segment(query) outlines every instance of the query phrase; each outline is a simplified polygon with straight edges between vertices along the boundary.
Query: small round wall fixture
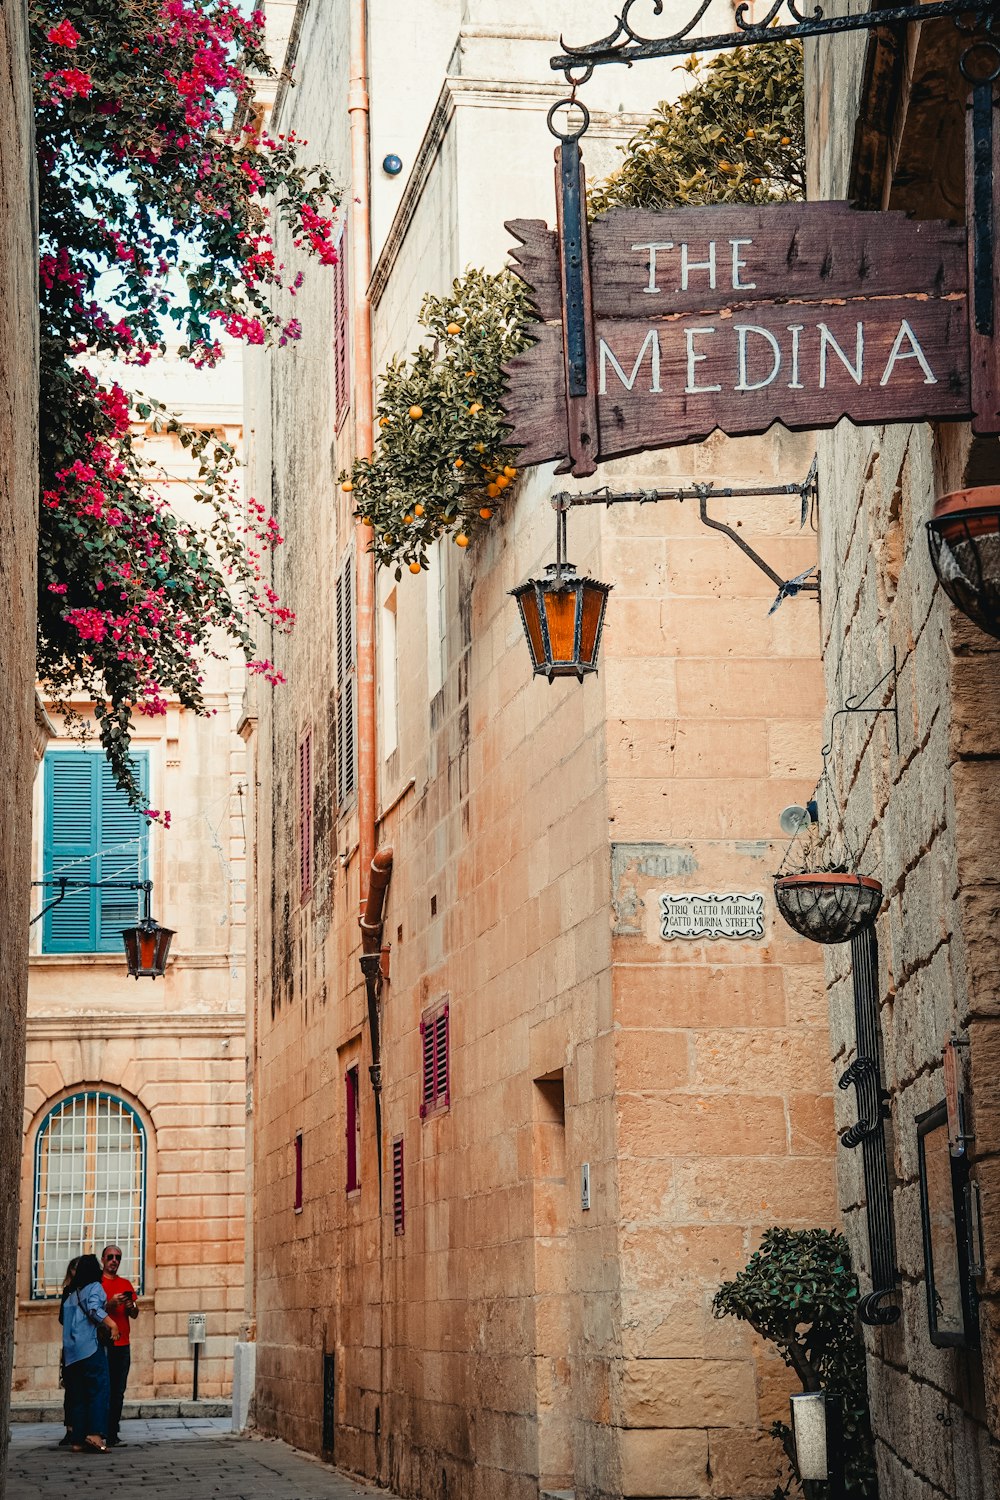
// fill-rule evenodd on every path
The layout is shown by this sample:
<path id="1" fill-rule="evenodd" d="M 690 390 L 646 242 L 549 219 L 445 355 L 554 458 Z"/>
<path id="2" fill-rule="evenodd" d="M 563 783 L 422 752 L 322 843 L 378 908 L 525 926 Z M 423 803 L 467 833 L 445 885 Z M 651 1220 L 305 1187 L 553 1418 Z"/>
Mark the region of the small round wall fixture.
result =
<path id="1" fill-rule="evenodd" d="M 776 877 L 774 884 L 774 893 L 779 912 L 791 928 L 801 936 L 823 944 L 847 942 L 874 922 L 881 907 L 883 894 L 882 886 L 877 880 L 860 874 L 829 871 L 814 871 Z"/>
<path id="2" fill-rule="evenodd" d="M 530 579 L 511 591 L 518 605 L 535 675 L 545 676 L 551 682 L 557 677 L 576 676 L 581 682 L 585 675 L 596 671 L 607 596 L 612 586 L 579 574 L 573 564 L 558 562 L 546 566 L 544 579 Z"/>
<path id="3" fill-rule="evenodd" d="M 939 582 L 952 603 L 988 635 L 1000 640 L 1000 489 L 1000 485 L 971 488 L 947 494 L 938 500 L 927 528 L 932 563 Z"/>
<path id="4" fill-rule="evenodd" d="M 147 915 L 137 926 L 122 931 L 129 975 L 138 979 L 142 977 L 156 978 L 164 975 L 174 930 L 161 927 L 151 916 Z"/>
<path id="5" fill-rule="evenodd" d="M 382 165 L 383 172 L 388 176 L 393 177 L 397 176 L 402 172 L 403 166 L 401 158 L 397 155 L 393 153 L 389 153 L 383 158 Z"/>

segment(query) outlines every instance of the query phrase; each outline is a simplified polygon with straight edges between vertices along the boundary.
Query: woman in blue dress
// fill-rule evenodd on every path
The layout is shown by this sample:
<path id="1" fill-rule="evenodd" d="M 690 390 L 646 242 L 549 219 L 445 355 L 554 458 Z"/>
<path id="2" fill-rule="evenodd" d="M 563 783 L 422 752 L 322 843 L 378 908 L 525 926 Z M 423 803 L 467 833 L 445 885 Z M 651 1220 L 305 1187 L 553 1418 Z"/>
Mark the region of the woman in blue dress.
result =
<path id="1" fill-rule="evenodd" d="M 113 1343 L 117 1336 L 117 1327 L 107 1312 L 106 1297 L 102 1284 L 102 1268 L 95 1254 L 80 1257 L 62 1309 L 64 1370 L 71 1423 L 72 1447 L 73 1452 L 106 1452 L 109 1397 L 109 1380 L 106 1350 L 98 1336 L 98 1327 L 108 1328 L 107 1340 Z"/>

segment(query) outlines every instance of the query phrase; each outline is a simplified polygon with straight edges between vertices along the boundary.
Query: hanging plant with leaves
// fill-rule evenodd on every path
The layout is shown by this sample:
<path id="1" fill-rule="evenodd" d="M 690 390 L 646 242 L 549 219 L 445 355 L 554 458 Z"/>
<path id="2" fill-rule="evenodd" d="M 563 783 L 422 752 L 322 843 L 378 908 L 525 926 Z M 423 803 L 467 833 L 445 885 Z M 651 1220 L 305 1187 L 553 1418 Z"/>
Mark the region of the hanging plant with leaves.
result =
<path id="1" fill-rule="evenodd" d="M 427 565 L 427 549 L 438 537 L 451 533 L 460 547 L 493 519 L 517 478 L 516 451 L 510 445 L 503 404 L 503 365 L 530 344 L 531 313 L 527 289 L 508 271 L 495 275 L 472 269 L 454 282 L 450 297 L 425 296 L 418 322 L 432 337 L 409 358 L 391 362 L 382 377 L 376 416 L 376 446 L 372 458 L 356 460 L 350 473 L 341 476 L 343 489 L 352 493 L 357 515 L 374 528 L 374 552 L 380 564 L 395 567 L 398 578 L 405 563 L 415 574 Z"/>
<path id="2" fill-rule="evenodd" d="M 682 65 L 694 82 L 675 102 L 661 103 L 652 118 L 626 145 L 623 164 L 589 195 L 589 211 L 594 217 L 618 205 L 655 210 L 678 204 L 763 203 L 803 199 L 806 187 L 802 44 L 792 42 L 761 47 L 738 48 L 718 55 L 706 66 L 695 56 Z"/>

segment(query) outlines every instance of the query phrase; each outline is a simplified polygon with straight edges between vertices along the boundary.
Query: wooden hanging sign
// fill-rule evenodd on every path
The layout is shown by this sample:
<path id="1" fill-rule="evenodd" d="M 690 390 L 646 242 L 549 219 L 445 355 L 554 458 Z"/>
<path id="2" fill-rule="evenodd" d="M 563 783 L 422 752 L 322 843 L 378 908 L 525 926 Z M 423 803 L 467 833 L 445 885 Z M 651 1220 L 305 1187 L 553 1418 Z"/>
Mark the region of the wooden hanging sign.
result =
<path id="1" fill-rule="evenodd" d="M 863 212 L 832 203 L 689 207 L 658 213 L 618 208 L 589 227 L 588 421 L 580 421 L 580 396 L 566 397 L 562 282 L 557 234 L 540 221 L 510 221 L 507 226 L 519 243 L 512 256 L 538 310 L 537 342 L 509 364 L 506 406 L 523 465 L 560 460 L 563 469 L 585 476 L 603 459 L 702 440 L 716 429 L 733 436 L 765 432 L 776 421 L 791 429 L 826 429 L 846 417 L 858 424 L 972 417 L 966 228 L 943 221 L 915 221 L 902 214 Z"/>

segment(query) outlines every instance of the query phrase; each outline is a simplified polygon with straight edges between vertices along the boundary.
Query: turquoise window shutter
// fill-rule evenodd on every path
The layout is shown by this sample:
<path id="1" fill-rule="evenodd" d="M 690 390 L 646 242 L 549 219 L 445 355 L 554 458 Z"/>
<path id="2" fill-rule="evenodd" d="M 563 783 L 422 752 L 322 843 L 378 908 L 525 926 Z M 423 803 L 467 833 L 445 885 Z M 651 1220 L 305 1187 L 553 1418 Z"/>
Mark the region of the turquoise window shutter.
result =
<path id="1" fill-rule="evenodd" d="M 52 751 L 46 756 L 44 770 L 45 818 L 43 848 L 44 878 L 49 881 L 61 875 L 78 880 L 143 880 L 148 878 L 148 832 L 145 818 L 128 806 L 127 798 L 114 784 L 107 761 L 99 751 Z M 64 899 L 47 913 L 43 922 L 43 951 L 51 953 L 114 952 L 121 946 L 121 929 L 136 922 L 140 908 L 138 892 L 100 889 L 68 890 Z M 138 778 L 144 794 L 148 795 L 148 757 L 144 752 L 135 756 Z M 51 900 L 55 889 L 50 887 L 41 892 L 45 900 Z"/>

